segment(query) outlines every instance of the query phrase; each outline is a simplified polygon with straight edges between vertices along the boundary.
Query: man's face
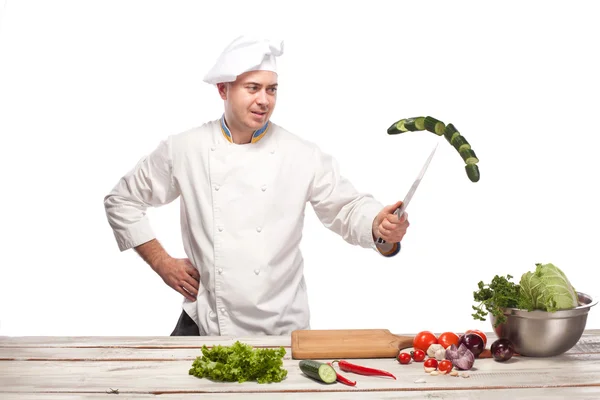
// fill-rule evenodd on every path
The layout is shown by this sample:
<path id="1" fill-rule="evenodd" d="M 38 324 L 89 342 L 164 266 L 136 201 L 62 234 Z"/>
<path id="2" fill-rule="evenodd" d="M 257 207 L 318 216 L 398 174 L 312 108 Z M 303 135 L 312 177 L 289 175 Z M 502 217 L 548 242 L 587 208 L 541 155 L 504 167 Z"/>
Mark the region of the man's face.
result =
<path id="1" fill-rule="evenodd" d="M 267 122 L 271 116 L 276 104 L 277 82 L 277 74 L 271 71 L 249 71 L 239 76 L 235 82 L 231 82 L 227 84 L 217 84 L 221 98 L 225 101 L 225 115 L 229 128 L 245 132 L 251 132 L 261 128 Z"/>

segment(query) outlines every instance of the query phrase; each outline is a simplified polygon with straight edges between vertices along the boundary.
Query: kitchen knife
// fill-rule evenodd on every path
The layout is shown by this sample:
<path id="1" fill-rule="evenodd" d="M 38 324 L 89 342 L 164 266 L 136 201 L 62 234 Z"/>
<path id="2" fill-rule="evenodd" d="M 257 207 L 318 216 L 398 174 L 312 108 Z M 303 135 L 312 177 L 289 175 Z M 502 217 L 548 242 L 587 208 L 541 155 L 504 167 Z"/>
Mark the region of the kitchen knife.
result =
<path id="1" fill-rule="evenodd" d="M 407 207 L 415 193 L 435 153 L 439 143 L 438 141 L 434 147 L 422 168 L 419 174 L 416 179 L 413 183 L 409 191 L 405 197 L 400 207 L 396 209 L 394 213 L 400 218 L 404 213 Z M 377 242 L 381 244 L 387 242 L 380 237 Z"/>

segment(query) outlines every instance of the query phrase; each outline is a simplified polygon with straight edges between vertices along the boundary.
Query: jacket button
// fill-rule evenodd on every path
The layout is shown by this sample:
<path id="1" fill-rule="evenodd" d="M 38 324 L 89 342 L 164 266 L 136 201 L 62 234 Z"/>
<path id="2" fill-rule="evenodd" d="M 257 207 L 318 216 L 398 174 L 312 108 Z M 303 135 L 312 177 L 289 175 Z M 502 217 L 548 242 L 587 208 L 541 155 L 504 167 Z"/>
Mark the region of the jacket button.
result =
<path id="1" fill-rule="evenodd" d="M 259 269 L 255 269 L 254 271 L 256 275 L 259 275 L 260 271 Z"/>
<path id="2" fill-rule="evenodd" d="M 219 268 L 218 271 L 219 274 L 222 274 L 223 270 L 222 268 Z"/>
<path id="3" fill-rule="evenodd" d="M 214 189 L 217 191 L 221 188 L 220 187 L 219 185 L 215 185 Z"/>
<path id="4" fill-rule="evenodd" d="M 261 227 L 257 227 L 256 230 L 257 232 L 261 232 L 262 230 L 262 228 Z"/>
<path id="5" fill-rule="evenodd" d="M 210 310 L 209 315 L 212 319 L 213 318 L 216 316 L 215 312 L 211 311 Z"/>
<path id="6" fill-rule="evenodd" d="M 268 186 L 264 185 L 261 187 L 261 189 L 263 192 L 266 191 L 267 187 Z"/>
<path id="7" fill-rule="evenodd" d="M 219 226 L 218 229 L 221 233 L 222 232 L 224 228 L 221 226 Z"/>
<path id="8" fill-rule="evenodd" d="M 216 148 L 213 146 L 212 148 L 211 146 L 211 151 L 215 151 Z"/>

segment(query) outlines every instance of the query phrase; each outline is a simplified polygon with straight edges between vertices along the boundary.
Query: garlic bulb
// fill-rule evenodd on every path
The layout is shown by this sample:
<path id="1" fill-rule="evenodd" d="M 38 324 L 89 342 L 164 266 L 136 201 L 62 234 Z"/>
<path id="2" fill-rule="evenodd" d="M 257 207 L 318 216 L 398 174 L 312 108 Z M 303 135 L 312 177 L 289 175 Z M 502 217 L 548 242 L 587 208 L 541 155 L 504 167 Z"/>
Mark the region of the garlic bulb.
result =
<path id="1" fill-rule="evenodd" d="M 428 357 L 437 359 L 436 354 L 436 352 L 440 351 L 440 350 L 445 352 L 445 350 L 442 345 L 438 344 L 431 344 L 427 350 L 427 353 Z"/>
<path id="2" fill-rule="evenodd" d="M 446 357 L 446 350 L 442 348 L 435 351 L 435 358 L 439 361 L 441 361 L 445 359 Z"/>

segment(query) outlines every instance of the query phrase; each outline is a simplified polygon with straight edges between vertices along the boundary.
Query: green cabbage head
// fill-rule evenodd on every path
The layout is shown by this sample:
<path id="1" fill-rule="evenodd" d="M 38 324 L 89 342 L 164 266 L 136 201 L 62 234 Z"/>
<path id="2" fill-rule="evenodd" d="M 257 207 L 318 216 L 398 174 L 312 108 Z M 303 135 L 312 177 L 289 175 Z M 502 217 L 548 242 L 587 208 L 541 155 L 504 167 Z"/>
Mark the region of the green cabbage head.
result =
<path id="1" fill-rule="evenodd" d="M 522 275 L 520 282 L 520 299 L 519 308 L 531 310 L 537 309 L 552 312 L 557 310 L 575 308 L 578 304 L 578 300 L 577 293 L 564 273 L 559 268 L 552 264 L 544 264 L 536 263 L 536 269 Z"/>

